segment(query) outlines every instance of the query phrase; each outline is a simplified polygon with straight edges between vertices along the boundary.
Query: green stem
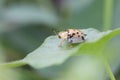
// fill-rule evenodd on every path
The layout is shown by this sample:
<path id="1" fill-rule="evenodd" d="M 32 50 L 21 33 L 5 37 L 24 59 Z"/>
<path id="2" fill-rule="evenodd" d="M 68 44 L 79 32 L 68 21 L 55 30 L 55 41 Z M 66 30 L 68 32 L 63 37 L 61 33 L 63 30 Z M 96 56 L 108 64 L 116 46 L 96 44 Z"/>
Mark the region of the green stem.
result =
<path id="1" fill-rule="evenodd" d="M 27 64 L 28 63 L 26 63 L 21 60 L 18 60 L 20 61 L 16 61 L 7 63 L 1 63 L 0 66 L 0 70 L 2 70 L 12 68 L 23 66 Z"/>
<path id="2" fill-rule="evenodd" d="M 112 19 L 113 5 L 113 0 L 105 0 L 105 2 L 104 7 L 105 5 L 104 9 L 105 8 L 103 12 L 104 12 L 103 21 L 104 21 L 103 25 L 104 24 L 103 28 L 104 26 L 104 30 L 106 30 L 110 29 L 110 28 L 112 24 Z"/>
<path id="3" fill-rule="evenodd" d="M 99 52 L 98 55 L 101 59 L 102 60 L 108 74 L 110 78 L 110 80 L 116 80 L 114 75 L 112 71 L 108 61 L 105 56 L 104 54 L 103 56 L 103 52 Z M 101 51 L 103 51 L 102 49 Z"/>
<path id="4" fill-rule="evenodd" d="M 109 75 L 111 80 L 116 80 L 112 71 L 108 62 L 105 60 L 104 63 L 105 61 L 105 66 Z"/>

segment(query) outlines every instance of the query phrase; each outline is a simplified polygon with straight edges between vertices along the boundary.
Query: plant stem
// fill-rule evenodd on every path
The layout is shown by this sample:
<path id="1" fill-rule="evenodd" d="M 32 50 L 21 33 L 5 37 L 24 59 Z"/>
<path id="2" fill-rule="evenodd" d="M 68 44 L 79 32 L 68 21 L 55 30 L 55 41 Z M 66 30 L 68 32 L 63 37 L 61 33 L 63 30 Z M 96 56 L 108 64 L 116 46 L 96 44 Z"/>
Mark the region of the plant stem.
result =
<path id="1" fill-rule="evenodd" d="M 116 80 L 115 77 L 112 71 L 108 61 L 105 56 L 104 56 L 102 52 L 99 52 L 99 55 L 98 56 L 100 56 L 103 62 L 104 65 L 108 74 L 110 78 L 110 80 Z M 102 50 L 103 51 L 103 50 Z M 101 53 L 102 53 L 102 54 Z"/>
<path id="2" fill-rule="evenodd" d="M 105 66 L 109 75 L 111 80 L 116 80 L 112 71 L 108 62 L 105 60 L 104 63 L 105 61 Z"/>
<path id="3" fill-rule="evenodd" d="M 20 61 L 16 61 L 7 63 L 1 63 L 0 66 L 0 70 L 2 70 L 12 68 L 18 67 L 28 64 L 26 63 L 21 60 L 18 60 Z"/>
<path id="4" fill-rule="evenodd" d="M 113 5 L 113 0 L 105 0 L 105 2 L 104 7 L 105 5 L 104 9 L 105 8 L 103 12 L 104 12 L 103 16 L 104 14 L 103 19 L 104 23 L 103 21 L 104 27 L 103 25 L 105 31 L 106 30 L 110 29 L 110 28 L 112 24 L 112 19 Z"/>

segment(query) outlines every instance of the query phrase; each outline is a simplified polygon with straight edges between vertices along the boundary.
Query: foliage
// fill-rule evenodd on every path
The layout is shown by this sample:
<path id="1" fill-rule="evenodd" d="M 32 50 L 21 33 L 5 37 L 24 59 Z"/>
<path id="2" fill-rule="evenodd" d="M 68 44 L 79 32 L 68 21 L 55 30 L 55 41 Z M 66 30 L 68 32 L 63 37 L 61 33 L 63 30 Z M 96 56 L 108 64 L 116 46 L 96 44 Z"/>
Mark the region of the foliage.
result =
<path id="1" fill-rule="evenodd" d="M 62 63 L 66 61 L 66 59 L 67 59 L 73 55 L 78 56 L 85 54 L 89 55 L 93 55 L 98 59 L 95 59 L 99 61 L 99 59 L 100 59 L 106 68 L 108 73 L 110 74 L 111 80 L 113 77 L 113 80 L 114 80 L 114 77 L 112 73 L 110 68 L 109 61 L 107 61 L 107 55 L 106 57 L 103 53 L 103 50 L 107 42 L 112 38 L 118 35 L 119 33 L 120 35 L 120 29 L 117 29 L 112 31 L 100 32 L 94 29 L 90 29 L 92 28 L 88 29 L 84 29 L 83 31 L 88 34 L 87 36 L 87 40 L 83 43 L 76 45 L 74 45 L 71 49 L 70 46 L 64 45 L 62 46 L 64 47 L 58 47 L 59 43 L 59 38 L 58 40 L 57 36 L 52 36 L 48 37 L 42 45 L 38 48 L 29 54 L 23 59 L 22 60 L 10 63 L 1 64 L 0 67 L 3 69 L 15 67 L 20 66 L 27 64 L 28 64 L 38 69 L 43 68 L 50 66 L 57 65 Z M 96 78 L 95 79 L 93 78 L 90 79 L 88 75 L 88 77 L 84 80 L 95 80 Z M 80 79 L 82 78 L 78 78 L 78 80 Z M 104 73 L 104 68 L 103 71 Z M 63 46 L 67 46 L 65 47 Z M 77 75 L 79 75 L 78 73 Z"/>
<path id="2" fill-rule="evenodd" d="M 0 19 L 1 17 L 0 26 L 0 60 L 1 64 L 0 65 L 0 80 L 109 80 L 107 79 L 115 80 L 115 78 L 119 80 L 119 65 L 120 61 L 119 56 L 120 56 L 119 51 L 119 45 L 120 47 L 119 39 L 120 29 L 118 28 L 120 25 L 119 20 L 120 22 L 119 13 L 120 15 L 119 3 L 120 5 L 120 0 L 114 0 L 116 1 L 110 0 L 18 0 L 0 0 Z M 58 47 L 60 40 L 53 32 L 64 30 L 70 28 L 74 28 L 81 29 L 87 33 L 87 39 L 85 42 L 78 44 L 73 44 L 71 48 L 68 43 L 64 41 L 64 45 L 62 47 Z M 9 79 L 5 76 L 8 75 Z"/>

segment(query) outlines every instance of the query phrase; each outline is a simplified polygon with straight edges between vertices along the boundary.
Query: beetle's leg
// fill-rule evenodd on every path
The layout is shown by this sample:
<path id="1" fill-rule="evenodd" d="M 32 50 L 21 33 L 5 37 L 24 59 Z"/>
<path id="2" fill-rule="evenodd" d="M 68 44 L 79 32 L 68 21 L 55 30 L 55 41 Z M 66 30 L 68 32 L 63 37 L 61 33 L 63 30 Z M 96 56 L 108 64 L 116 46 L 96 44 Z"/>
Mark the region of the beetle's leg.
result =
<path id="1" fill-rule="evenodd" d="M 62 47 L 63 43 L 65 40 L 66 39 L 62 39 L 60 42 L 59 47 Z"/>

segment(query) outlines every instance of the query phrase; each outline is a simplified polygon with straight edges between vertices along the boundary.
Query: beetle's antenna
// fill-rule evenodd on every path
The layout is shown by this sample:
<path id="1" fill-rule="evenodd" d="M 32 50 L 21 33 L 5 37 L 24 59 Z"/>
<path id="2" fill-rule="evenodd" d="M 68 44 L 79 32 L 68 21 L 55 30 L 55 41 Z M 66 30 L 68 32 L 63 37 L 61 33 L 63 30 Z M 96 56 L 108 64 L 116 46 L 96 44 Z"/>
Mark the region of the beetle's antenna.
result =
<path id="1" fill-rule="evenodd" d="M 53 32 L 56 34 L 54 35 L 58 35 L 58 34 L 54 29 Z"/>
<path id="2" fill-rule="evenodd" d="M 56 35 L 58 35 L 58 31 L 56 29 L 52 29 L 52 32 Z"/>

